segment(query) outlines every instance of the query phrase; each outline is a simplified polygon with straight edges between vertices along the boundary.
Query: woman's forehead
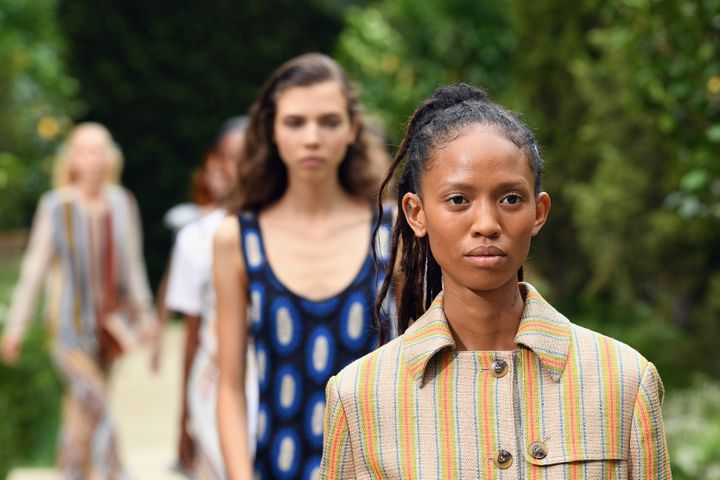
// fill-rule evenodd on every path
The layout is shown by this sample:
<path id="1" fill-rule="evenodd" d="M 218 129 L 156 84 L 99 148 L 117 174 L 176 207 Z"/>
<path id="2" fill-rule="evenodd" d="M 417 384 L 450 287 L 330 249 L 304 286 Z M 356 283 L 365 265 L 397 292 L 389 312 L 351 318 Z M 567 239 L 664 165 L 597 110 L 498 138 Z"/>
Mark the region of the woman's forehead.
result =
<path id="1" fill-rule="evenodd" d="M 84 128 L 75 132 L 74 132 L 70 140 L 70 144 L 77 145 L 82 144 L 86 145 L 90 144 L 95 145 L 106 143 L 108 139 L 106 134 L 102 130 L 93 128 Z"/>
<path id="2" fill-rule="evenodd" d="M 296 115 L 300 116 L 311 115 L 317 115 L 327 113 L 338 113 L 347 111 L 347 99 L 339 82 L 332 80 L 326 81 L 306 86 L 293 86 L 286 89 L 279 93 L 277 98 L 276 105 L 278 115 Z"/>
<path id="3" fill-rule="evenodd" d="M 514 143 L 492 126 L 476 124 L 468 127 L 455 136 L 449 141 L 433 149 L 431 153 L 431 161 L 423 177 L 429 176 L 445 183 L 451 181 L 461 181 L 466 183 L 501 182 L 505 183 L 523 180 L 532 184 L 534 180 L 534 175 L 525 151 Z"/>

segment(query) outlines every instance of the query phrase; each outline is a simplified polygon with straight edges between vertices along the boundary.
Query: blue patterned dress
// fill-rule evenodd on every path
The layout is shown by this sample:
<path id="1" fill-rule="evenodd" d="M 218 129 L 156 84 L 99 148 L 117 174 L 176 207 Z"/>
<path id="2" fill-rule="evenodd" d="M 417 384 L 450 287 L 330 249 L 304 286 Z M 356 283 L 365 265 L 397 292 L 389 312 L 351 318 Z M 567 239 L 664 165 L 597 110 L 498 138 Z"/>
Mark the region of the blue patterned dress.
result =
<path id="1" fill-rule="evenodd" d="M 260 387 L 257 448 L 254 468 L 256 479 L 316 479 L 322 453 L 325 388 L 328 379 L 354 360 L 374 350 L 378 344 L 378 335 L 373 323 L 373 307 L 378 287 L 371 251 L 367 256 L 360 271 L 350 285 L 333 297 L 320 301 L 312 301 L 293 293 L 278 280 L 267 261 L 257 214 L 245 213 L 238 215 L 242 236 L 242 250 L 249 278 L 251 334 L 254 340 Z M 389 251 L 392 216 L 390 209 L 385 209 L 378 237 L 380 283 Z"/>

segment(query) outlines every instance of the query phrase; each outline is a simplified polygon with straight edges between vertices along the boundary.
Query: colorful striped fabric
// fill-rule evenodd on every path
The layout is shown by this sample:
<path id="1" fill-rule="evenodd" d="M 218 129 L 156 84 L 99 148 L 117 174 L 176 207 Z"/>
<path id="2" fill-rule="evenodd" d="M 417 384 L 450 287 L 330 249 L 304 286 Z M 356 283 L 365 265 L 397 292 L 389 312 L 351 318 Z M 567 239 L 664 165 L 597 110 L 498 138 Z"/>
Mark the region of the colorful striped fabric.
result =
<path id="1" fill-rule="evenodd" d="M 43 195 L 37 208 L 28 247 L 23 260 L 20 277 L 7 316 L 6 334 L 22 339 L 27 328 L 43 283 L 47 286 L 46 314 L 53 337 L 53 347 L 82 350 L 94 356 L 98 353 L 99 345 L 97 336 L 98 312 L 105 302 L 117 301 L 131 305 L 136 317 L 127 319 L 145 325 L 154 321 L 152 297 L 147 278 L 142 249 L 142 236 L 139 213 L 134 197 L 124 187 L 108 185 L 103 188 L 103 198 L 107 208 L 103 214 L 89 212 L 78 201 L 76 191 L 70 187 L 53 190 Z"/>
<path id="2" fill-rule="evenodd" d="M 617 341 L 574 325 L 549 305 L 529 284 L 520 284 L 526 295 L 525 308 L 515 340 L 519 348 L 514 351 L 457 351 L 443 311 L 442 293 L 404 335 L 346 367 L 327 384 L 327 402 L 321 478 L 462 479 L 670 479 L 671 475 L 661 412 L 663 387 L 655 367 L 633 349 Z"/>

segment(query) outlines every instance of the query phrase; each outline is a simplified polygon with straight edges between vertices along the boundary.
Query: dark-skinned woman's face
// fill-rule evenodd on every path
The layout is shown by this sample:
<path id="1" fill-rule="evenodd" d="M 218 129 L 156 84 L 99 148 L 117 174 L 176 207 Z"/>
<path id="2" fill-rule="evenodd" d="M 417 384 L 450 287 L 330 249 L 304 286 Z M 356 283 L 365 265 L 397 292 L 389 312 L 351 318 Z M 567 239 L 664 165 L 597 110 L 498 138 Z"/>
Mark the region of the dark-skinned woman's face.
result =
<path id="1" fill-rule="evenodd" d="M 550 206 L 550 199 L 546 193 L 534 194 L 535 177 L 525 152 L 491 126 L 475 124 L 470 126 L 448 143 L 436 147 L 421 178 L 420 193 L 407 193 L 403 199 L 403 210 L 417 237 L 427 236 L 434 257 L 442 269 L 445 288 L 463 288 L 478 292 L 494 290 L 516 280 L 516 273 L 527 257 L 532 237 L 538 233 L 546 221 Z"/>

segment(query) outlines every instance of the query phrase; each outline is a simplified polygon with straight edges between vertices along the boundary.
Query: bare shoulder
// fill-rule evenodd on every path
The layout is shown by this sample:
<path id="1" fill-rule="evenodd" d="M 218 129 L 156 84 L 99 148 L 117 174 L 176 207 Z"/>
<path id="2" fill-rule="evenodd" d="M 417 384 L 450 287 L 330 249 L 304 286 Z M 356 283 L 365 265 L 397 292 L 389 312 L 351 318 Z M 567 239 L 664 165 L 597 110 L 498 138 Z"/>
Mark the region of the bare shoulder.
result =
<path id="1" fill-rule="evenodd" d="M 213 242 L 216 250 L 226 251 L 231 249 L 235 250 L 239 250 L 240 230 L 240 226 L 238 220 L 233 216 L 227 216 L 222 222 L 215 232 Z"/>
<path id="2" fill-rule="evenodd" d="M 216 275 L 228 275 L 223 281 L 230 281 L 232 284 L 232 278 L 237 278 L 241 288 L 247 281 L 243 257 L 241 247 L 241 242 L 240 223 L 235 215 L 228 215 L 215 231 L 213 239 L 213 262 Z M 221 285 L 217 285 L 216 290 L 221 289 Z M 240 277 L 233 277 L 237 274 Z"/>

